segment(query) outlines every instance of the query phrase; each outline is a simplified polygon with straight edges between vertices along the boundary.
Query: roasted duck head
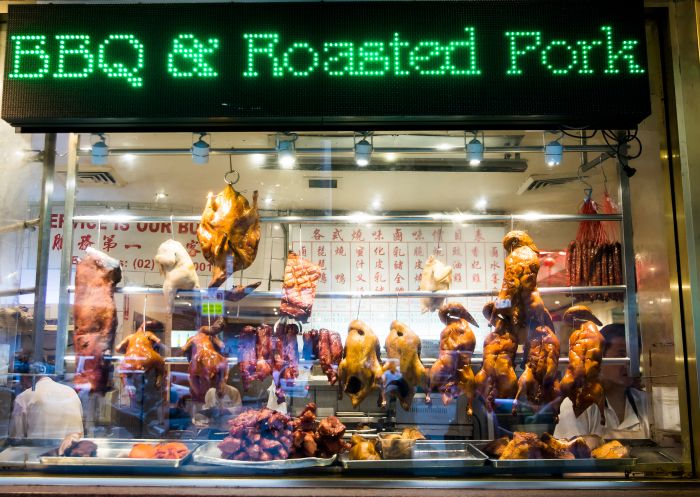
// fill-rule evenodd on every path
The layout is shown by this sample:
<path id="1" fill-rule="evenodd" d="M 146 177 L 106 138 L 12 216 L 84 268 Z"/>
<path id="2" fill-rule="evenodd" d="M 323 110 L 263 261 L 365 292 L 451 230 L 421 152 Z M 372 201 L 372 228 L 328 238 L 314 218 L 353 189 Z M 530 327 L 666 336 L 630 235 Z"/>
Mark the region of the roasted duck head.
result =
<path id="1" fill-rule="evenodd" d="M 421 341 L 417 334 L 406 325 L 398 321 L 392 321 L 390 332 L 385 342 L 385 347 L 388 359 L 384 365 L 385 373 L 385 389 L 387 394 L 397 397 L 404 410 L 410 409 L 417 387 L 420 387 L 427 392 L 427 372 L 421 360 Z"/>
<path id="2" fill-rule="evenodd" d="M 430 292 L 449 290 L 452 280 L 452 267 L 445 264 L 438 260 L 434 255 L 430 255 L 424 266 L 420 282 L 419 289 L 423 291 L 432 291 Z M 443 304 L 445 297 L 429 297 L 421 299 L 422 313 L 433 312 Z"/>
<path id="3" fill-rule="evenodd" d="M 234 272 L 248 268 L 255 259 L 261 234 L 257 204 L 258 192 L 254 190 L 252 206 L 244 196 L 236 191 L 231 184 L 227 184 L 223 191 L 216 195 L 210 193 L 197 232 L 198 239 L 204 256 L 208 262 L 212 264 L 213 274 L 209 287 L 218 287 Z"/>
<path id="4" fill-rule="evenodd" d="M 165 372 L 165 363 L 162 357 L 155 349 L 161 342 L 159 338 L 148 329 L 153 329 L 153 322 L 145 321 L 137 331 L 127 337 L 117 346 L 116 351 L 125 354 L 123 359 L 118 368 L 124 382 L 127 383 L 129 375 L 133 375 L 134 373 L 145 374 L 153 372 L 155 376 L 154 384 L 156 388 L 160 388 L 162 384 Z"/>
<path id="5" fill-rule="evenodd" d="M 224 319 L 219 319 L 210 326 L 202 326 L 197 334 L 188 339 L 181 352 L 186 355 L 189 361 L 189 380 L 192 399 L 197 402 L 204 402 L 206 392 L 211 388 L 215 388 L 219 394 L 223 394 L 223 390 L 228 376 L 228 365 L 227 360 L 222 354 L 225 345 L 216 335 L 222 331 L 224 326 Z"/>
<path id="6" fill-rule="evenodd" d="M 441 393 L 443 404 L 447 405 L 460 394 L 464 394 L 467 398 L 468 405 L 467 414 L 472 415 L 472 403 L 475 395 L 476 387 L 474 374 L 471 368 L 471 359 L 476 343 L 476 338 L 469 324 L 479 327 L 477 323 L 471 315 L 461 304 L 452 302 L 444 304 L 439 309 L 438 316 L 445 326 L 441 334 L 439 356 L 429 371 L 430 383 L 426 398 L 427 403 L 431 402 L 430 393 L 437 390 Z"/>
<path id="7" fill-rule="evenodd" d="M 380 389 L 380 407 L 386 406 L 382 384 L 383 369 L 380 360 L 380 347 L 379 340 L 371 329 L 363 321 L 355 320 L 350 323 L 342 360 L 338 368 L 338 376 L 342 391 L 350 396 L 353 408 L 357 408 L 375 387 Z"/>
<path id="8" fill-rule="evenodd" d="M 589 308 L 585 306 L 576 306 L 568 309 L 564 314 L 563 319 L 575 328 L 569 339 L 569 364 L 560 384 L 561 398 L 569 398 L 572 402 L 574 413 L 578 418 L 590 405 L 597 405 L 601 416 L 601 424 L 605 424 L 605 397 L 600 375 L 605 340 L 598 328 L 602 323 L 594 316 Z"/>

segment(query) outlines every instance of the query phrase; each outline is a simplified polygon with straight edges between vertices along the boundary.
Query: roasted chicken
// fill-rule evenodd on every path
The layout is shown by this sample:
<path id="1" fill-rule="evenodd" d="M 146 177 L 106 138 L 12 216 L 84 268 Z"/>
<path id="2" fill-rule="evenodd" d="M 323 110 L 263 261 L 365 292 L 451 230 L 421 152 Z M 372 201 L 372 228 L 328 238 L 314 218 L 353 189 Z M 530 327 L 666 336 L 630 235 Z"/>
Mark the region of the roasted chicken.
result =
<path id="1" fill-rule="evenodd" d="M 434 255 L 430 255 L 424 266 L 419 287 L 420 291 L 432 291 L 430 292 L 449 290 L 452 280 L 452 267 L 445 264 L 438 260 Z M 439 308 L 444 302 L 445 297 L 430 297 L 421 299 L 422 313 L 433 312 Z"/>
<path id="2" fill-rule="evenodd" d="M 573 439 L 569 441 L 556 439 L 548 433 L 538 436 L 537 434 L 528 432 L 514 432 L 513 437 L 506 446 L 502 448 L 499 459 L 507 460 L 510 459 L 578 459 L 591 457 L 591 451 L 583 438 L 579 437 Z M 498 442 L 499 449 L 502 442 Z"/>
<path id="3" fill-rule="evenodd" d="M 476 387 L 475 379 L 471 366 L 471 359 L 476 343 L 476 338 L 469 324 L 479 327 L 477 323 L 471 315 L 460 303 L 444 303 L 439 309 L 438 316 L 445 326 L 440 335 L 439 355 L 429 372 L 430 381 L 426 397 L 427 404 L 431 402 L 430 393 L 437 390 L 441 393 L 443 404 L 447 405 L 455 398 L 461 394 L 466 396 L 468 405 L 467 414 L 472 415 L 472 403 L 475 395 Z"/>
<path id="4" fill-rule="evenodd" d="M 496 317 L 495 322 L 495 327 L 486 337 L 484 343 L 482 368 L 476 375 L 477 390 L 483 399 L 488 410 L 493 412 L 496 398 L 514 398 L 518 387 L 514 366 L 514 360 L 517 349 L 517 339 L 511 328 L 510 318 Z M 490 322 L 494 322 L 495 308 L 495 302 L 488 302 L 483 311 L 484 315 Z"/>
<path id="5" fill-rule="evenodd" d="M 127 337 L 116 347 L 116 351 L 125 354 L 123 359 L 120 364 L 119 369 L 122 379 L 126 384 L 129 376 L 135 373 L 146 375 L 152 371 L 154 375 L 154 384 L 156 388 L 160 388 L 162 384 L 165 372 L 165 363 L 162 357 L 155 349 L 162 342 L 155 334 L 148 330 L 149 326 L 152 322 L 147 321 L 143 323 L 137 331 Z"/>
<path id="6" fill-rule="evenodd" d="M 592 457 L 599 459 L 615 459 L 626 458 L 630 456 L 629 449 L 616 440 L 604 444 L 597 448 L 591 452 Z"/>
<path id="7" fill-rule="evenodd" d="M 316 292 L 317 282 L 321 276 L 321 271 L 320 267 L 300 257 L 294 251 L 289 251 L 285 270 L 282 288 L 283 292 L 283 296 L 280 308 L 281 313 L 294 318 L 302 322 L 306 322 L 310 316 Z"/>
<path id="8" fill-rule="evenodd" d="M 584 306 L 576 306 L 568 309 L 564 314 L 563 319 L 575 328 L 569 339 L 569 365 L 560 383 L 561 399 L 568 397 L 572 402 L 574 413 L 578 418 L 590 405 L 597 405 L 601 416 L 601 424 L 605 424 L 605 397 L 600 375 L 605 340 L 598 328 L 602 323 L 594 316 L 589 308 Z"/>
<path id="9" fill-rule="evenodd" d="M 417 334 L 406 325 L 398 321 L 392 321 L 390 332 L 385 342 L 385 347 L 388 358 L 383 368 L 391 373 L 389 381 L 385 380 L 386 393 L 397 397 L 403 409 L 409 411 L 417 388 L 421 388 L 427 392 L 428 388 L 428 377 L 426 369 L 421 360 L 421 341 Z"/>
<path id="10" fill-rule="evenodd" d="M 244 196 L 236 191 L 231 185 L 227 184 L 223 191 L 216 195 L 209 194 L 207 201 L 197 233 L 198 238 L 204 257 L 213 266 L 213 276 L 208 287 L 219 287 L 233 272 L 248 268 L 255 259 L 260 238 L 260 225 L 257 204 L 258 192 L 254 190 L 252 207 Z"/>
<path id="11" fill-rule="evenodd" d="M 386 404 L 382 382 L 383 369 L 380 360 L 380 347 L 379 340 L 371 329 L 363 321 L 355 320 L 350 323 L 342 360 L 338 368 L 338 376 L 341 387 L 341 392 L 345 392 L 350 396 L 353 408 L 357 409 L 363 400 L 376 388 L 380 389 L 379 405 L 383 408 Z"/>
<path id="12" fill-rule="evenodd" d="M 166 298 L 168 312 L 172 312 L 175 295 L 178 290 L 191 290 L 199 288 L 199 279 L 196 273 L 194 264 L 187 251 L 181 243 L 170 238 L 161 244 L 155 257 L 155 261 L 164 277 L 163 288 L 163 292 Z"/>
<path id="13" fill-rule="evenodd" d="M 366 439 L 355 433 L 351 438 L 351 444 L 352 446 L 349 452 L 350 459 L 355 460 L 381 460 L 381 457 L 376 449 L 375 442 Z"/>
<path id="14" fill-rule="evenodd" d="M 216 388 L 218 395 L 223 395 L 223 387 L 225 386 L 228 374 L 228 365 L 227 360 L 222 354 L 224 344 L 216 335 L 221 332 L 224 326 L 224 319 L 220 319 L 210 326 L 202 326 L 196 334 L 187 340 L 181 351 L 189 360 L 189 380 L 192 399 L 197 402 L 204 402 L 206 393 L 211 388 Z"/>
<path id="15" fill-rule="evenodd" d="M 78 262 L 75 273 L 74 320 L 74 340 L 76 356 L 76 370 L 74 380 L 76 387 L 80 389 L 87 387 L 91 391 L 102 393 L 108 391 L 111 363 L 103 358 L 113 348 L 117 323 L 117 311 L 114 295 L 116 286 L 121 280 L 120 262 L 99 251 L 88 247 L 86 256 Z"/>

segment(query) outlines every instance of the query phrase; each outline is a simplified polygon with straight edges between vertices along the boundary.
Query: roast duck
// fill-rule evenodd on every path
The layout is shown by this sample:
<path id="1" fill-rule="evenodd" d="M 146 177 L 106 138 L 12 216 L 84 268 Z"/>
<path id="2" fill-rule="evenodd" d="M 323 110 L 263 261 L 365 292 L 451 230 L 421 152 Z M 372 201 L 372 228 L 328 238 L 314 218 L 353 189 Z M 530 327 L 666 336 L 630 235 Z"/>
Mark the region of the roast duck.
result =
<path id="1" fill-rule="evenodd" d="M 438 316 L 445 326 L 440 336 L 439 354 L 438 358 L 430 369 L 430 384 L 426 397 L 426 402 L 431 403 L 430 393 L 436 390 L 440 392 L 445 406 L 462 393 L 466 396 L 468 404 L 467 414 L 472 415 L 472 404 L 476 390 L 476 382 L 471 366 L 471 359 L 476 343 L 476 338 L 469 324 L 479 327 L 477 323 L 468 311 L 459 303 L 452 302 L 443 304 L 438 311 Z"/>
<path id="2" fill-rule="evenodd" d="M 422 291 L 430 291 L 432 292 L 449 290 L 452 280 L 452 267 L 444 264 L 433 255 L 430 255 L 424 266 L 421 277 L 419 288 Z M 445 297 L 428 297 L 421 299 L 422 313 L 433 312 L 443 304 Z"/>
<path id="3" fill-rule="evenodd" d="M 199 288 L 199 280 L 193 262 L 185 248 L 181 243 L 170 238 L 161 244 L 155 257 L 155 262 L 158 266 L 161 273 L 164 277 L 163 290 L 168 306 L 168 311 L 172 311 L 175 294 L 178 290 L 191 290 Z"/>
<path id="4" fill-rule="evenodd" d="M 233 272 L 246 269 L 252 264 L 255 259 L 261 234 L 257 204 L 258 192 L 254 190 L 253 195 L 252 207 L 244 196 L 236 191 L 231 184 L 227 184 L 223 191 L 216 195 L 210 193 L 197 232 L 198 239 L 205 259 L 212 265 L 213 275 L 209 287 L 219 287 Z"/>
<path id="5" fill-rule="evenodd" d="M 398 321 L 392 321 L 390 332 L 385 341 L 385 347 L 388 358 L 384 366 L 384 370 L 391 371 L 392 376 L 399 374 L 398 379 L 385 380 L 385 389 L 388 395 L 396 396 L 404 410 L 409 410 L 418 386 L 427 392 L 428 374 L 421 360 L 421 341 L 418 335 L 406 325 Z"/>
<path id="6" fill-rule="evenodd" d="M 117 352 L 124 353 L 124 357 L 119 367 L 120 373 L 124 382 L 126 383 L 129 375 L 136 373 L 148 374 L 149 372 L 153 372 L 155 379 L 154 384 L 156 388 L 160 388 L 163 383 L 165 372 L 165 363 L 163 359 L 156 349 L 161 343 L 160 339 L 150 330 L 158 328 L 162 330 L 162 323 L 151 321 L 145 321 L 137 331 L 123 339 L 116 349 Z"/>
<path id="7" fill-rule="evenodd" d="M 350 397 L 353 408 L 358 408 L 362 401 L 376 388 L 380 389 L 379 405 L 383 408 L 386 404 L 382 382 L 383 369 L 380 360 L 380 347 L 379 340 L 371 329 L 364 322 L 354 319 L 350 324 L 342 359 L 338 368 L 338 376 L 342 392 L 347 393 Z"/>
<path id="8" fill-rule="evenodd" d="M 220 333 L 224 326 L 224 320 L 220 318 L 210 326 L 201 326 L 197 334 L 187 340 L 181 351 L 186 356 L 189 362 L 189 380 L 192 399 L 197 402 L 204 402 L 206 393 L 211 388 L 215 388 L 221 396 L 228 376 L 228 365 L 226 357 L 222 355 L 224 344 L 216 335 Z"/>
<path id="9" fill-rule="evenodd" d="M 572 401 L 574 413 L 578 418 L 590 405 L 597 405 L 601 416 L 601 424 L 605 424 L 605 397 L 600 375 L 605 340 L 598 328 L 602 323 L 594 316 L 589 308 L 585 306 L 575 306 L 568 309 L 564 314 L 563 319 L 575 328 L 569 339 L 569 363 L 566 371 L 560 383 L 561 399 L 568 397 Z"/>
<path id="10" fill-rule="evenodd" d="M 301 322 L 306 322 L 310 316 L 314 300 L 318 280 L 320 279 L 321 271 L 320 267 L 300 257 L 294 251 L 289 251 L 285 268 L 282 288 L 283 294 L 280 310 L 282 315 L 290 316 Z"/>
<path id="11" fill-rule="evenodd" d="M 493 440 L 483 448 L 484 452 L 492 458 L 504 460 L 521 459 L 578 459 L 591 457 L 591 450 L 583 437 L 578 437 L 571 440 L 556 439 L 547 432 L 539 436 L 535 433 L 525 432 L 514 432 L 512 439 L 505 437 Z"/>
<path id="12" fill-rule="evenodd" d="M 117 325 L 117 312 L 114 296 L 116 286 L 121 280 L 120 261 L 89 247 L 85 256 L 77 264 L 75 277 L 74 318 L 74 340 L 77 363 L 74 382 L 77 388 L 82 389 L 87 387 L 93 392 L 105 393 L 109 387 L 110 362 L 103 357 L 110 352 L 113 347 Z"/>

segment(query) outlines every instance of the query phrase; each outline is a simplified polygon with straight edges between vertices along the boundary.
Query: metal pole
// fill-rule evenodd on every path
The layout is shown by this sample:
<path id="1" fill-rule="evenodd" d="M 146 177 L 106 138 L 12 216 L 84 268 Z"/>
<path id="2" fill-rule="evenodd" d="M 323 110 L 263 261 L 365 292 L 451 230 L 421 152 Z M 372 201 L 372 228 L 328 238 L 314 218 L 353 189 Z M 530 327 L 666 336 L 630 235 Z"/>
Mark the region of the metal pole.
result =
<path id="1" fill-rule="evenodd" d="M 70 310 L 70 295 L 67 289 L 71 282 L 73 235 L 73 221 L 75 202 L 76 179 L 78 167 L 78 159 L 77 154 L 79 142 L 79 135 L 71 132 L 68 136 L 68 146 L 67 169 L 64 205 L 63 242 L 61 256 L 57 331 L 56 336 L 56 354 L 55 365 L 56 375 L 64 374 L 64 360 L 67 342 Z"/>
<path id="2" fill-rule="evenodd" d="M 626 324 L 626 342 L 627 354 L 630 359 L 629 367 L 630 375 L 638 376 L 640 372 L 640 356 L 638 330 L 635 258 L 633 238 L 631 196 L 629 178 L 623 169 L 623 160 L 620 156 L 624 157 L 627 152 L 627 145 L 622 145 L 617 159 L 618 173 L 620 179 L 619 192 L 621 203 L 621 211 L 623 218 L 621 225 L 621 239 L 625 284 L 627 288 L 624 300 L 624 308 Z"/>
<path id="3" fill-rule="evenodd" d="M 42 187 L 40 203 L 37 253 L 36 266 L 34 310 L 34 339 L 33 362 L 43 362 L 44 348 L 44 334 L 47 282 L 51 217 L 51 205 L 54 189 L 54 178 L 56 147 L 56 133 L 46 133 L 45 138 L 43 161 Z"/>

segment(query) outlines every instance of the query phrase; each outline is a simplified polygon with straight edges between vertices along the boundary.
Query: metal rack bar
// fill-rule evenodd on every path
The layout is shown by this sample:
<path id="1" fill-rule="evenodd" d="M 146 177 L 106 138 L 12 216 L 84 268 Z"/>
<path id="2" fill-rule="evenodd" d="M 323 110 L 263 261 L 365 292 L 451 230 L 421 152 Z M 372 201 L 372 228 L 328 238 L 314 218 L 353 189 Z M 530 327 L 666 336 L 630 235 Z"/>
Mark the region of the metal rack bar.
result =
<path id="1" fill-rule="evenodd" d="M 340 299 L 347 298 L 380 299 L 441 297 L 486 297 L 498 295 L 498 290 L 450 290 L 436 292 L 422 291 L 400 292 L 362 292 L 356 291 L 334 292 L 316 292 L 316 298 L 323 299 Z M 628 288 L 624 285 L 615 285 L 613 286 L 588 286 L 566 287 L 545 287 L 539 288 L 540 294 L 545 295 L 561 294 L 570 295 L 593 293 L 626 293 Z M 148 287 L 128 286 L 116 288 L 116 293 L 127 294 L 162 294 L 162 287 Z M 196 296 L 208 296 L 213 299 L 223 299 L 223 291 L 203 289 L 200 290 L 178 291 L 177 297 Z M 282 291 L 254 291 L 246 297 L 246 299 L 263 298 L 278 299 L 282 297 Z M 75 291 L 75 286 L 68 286 L 66 291 L 71 292 Z"/>
<path id="2" fill-rule="evenodd" d="M 280 216 L 260 216 L 261 223 L 317 224 L 328 224 L 405 223 L 435 223 L 452 222 L 456 223 L 473 222 L 508 222 L 512 221 L 529 222 L 547 221 L 554 222 L 611 221 L 622 221 L 622 214 L 596 214 L 592 215 L 572 214 L 544 214 L 534 213 L 512 214 L 445 214 L 437 213 L 422 215 L 371 215 L 363 214 L 316 216 L 298 216 L 294 215 Z M 201 222 L 201 215 L 187 215 L 177 216 L 163 215 L 159 216 L 133 215 L 101 215 L 90 214 L 74 216 L 73 222 L 103 222 L 136 223 L 184 222 Z"/>

